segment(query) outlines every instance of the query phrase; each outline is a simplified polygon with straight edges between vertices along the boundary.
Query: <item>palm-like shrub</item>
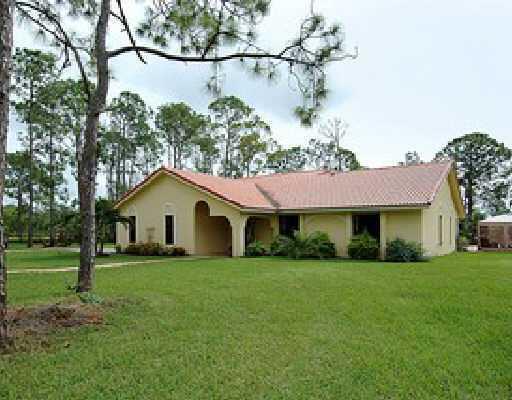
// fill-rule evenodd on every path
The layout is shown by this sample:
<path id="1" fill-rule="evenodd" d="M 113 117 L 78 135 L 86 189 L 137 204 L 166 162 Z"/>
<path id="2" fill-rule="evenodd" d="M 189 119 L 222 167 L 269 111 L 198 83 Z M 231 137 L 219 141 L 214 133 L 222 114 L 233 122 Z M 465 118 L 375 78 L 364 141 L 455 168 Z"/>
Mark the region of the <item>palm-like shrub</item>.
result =
<path id="1" fill-rule="evenodd" d="M 422 247 L 419 243 L 412 241 L 406 241 L 400 238 L 395 239 L 387 243 L 386 252 L 386 261 L 403 262 L 416 262 L 424 260 L 424 251 Z"/>
<path id="2" fill-rule="evenodd" d="M 268 253 L 266 248 L 265 247 L 262 242 L 258 241 L 255 241 L 246 246 L 245 255 L 249 257 L 259 257 L 264 256 Z"/>
<path id="3" fill-rule="evenodd" d="M 348 246 L 348 253 L 351 258 L 356 259 L 377 259 L 379 252 L 379 242 L 366 231 L 359 235 L 354 236 L 351 240 Z"/>
<path id="4" fill-rule="evenodd" d="M 291 238 L 282 236 L 278 236 L 273 242 L 271 246 L 271 255 L 281 255 L 296 259 L 307 258 L 333 258 L 336 254 L 335 245 L 330 240 L 329 236 L 323 232 L 314 232 L 308 235 L 302 234 L 298 232 Z"/>

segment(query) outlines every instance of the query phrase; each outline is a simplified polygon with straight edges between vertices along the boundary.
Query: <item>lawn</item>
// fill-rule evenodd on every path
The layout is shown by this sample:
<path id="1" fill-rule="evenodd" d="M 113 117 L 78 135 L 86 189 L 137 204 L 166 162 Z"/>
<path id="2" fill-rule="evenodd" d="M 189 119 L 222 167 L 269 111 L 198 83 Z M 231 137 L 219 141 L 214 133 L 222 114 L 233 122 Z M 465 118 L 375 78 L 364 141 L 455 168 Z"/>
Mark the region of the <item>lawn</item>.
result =
<path id="1" fill-rule="evenodd" d="M 65 250 L 59 250 L 39 248 L 30 250 L 24 249 L 15 250 L 11 251 L 7 250 L 7 261 L 9 268 L 14 270 L 23 269 L 46 269 L 68 267 L 77 267 L 79 264 L 79 253 L 69 249 Z M 97 264 L 107 264 L 125 262 L 156 260 L 160 258 L 154 257 L 134 256 L 122 254 L 112 254 L 108 256 L 97 257 Z"/>
<path id="2" fill-rule="evenodd" d="M 512 254 L 457 254 L 418 264 L 336 261 L 292 261 L 277 259 L 222 259 L 181 261 L 96 271 L 97 293 L 106 298 L 117 299 L 117 307 L 107 312 L 107 323 L 100 327 L 87 327 L 59 332 L 50 338 L 50 345 L 45 350 L 0 357 L 0 398 L 39 399 L 71 398 L 78 399 L 393 399 L 503 399 L 512 397 Z M 74 279 L 74 273 L 10 275 L 10 300 L 18 306 L 55 301 L 66 296 L 64 281 Z"/>

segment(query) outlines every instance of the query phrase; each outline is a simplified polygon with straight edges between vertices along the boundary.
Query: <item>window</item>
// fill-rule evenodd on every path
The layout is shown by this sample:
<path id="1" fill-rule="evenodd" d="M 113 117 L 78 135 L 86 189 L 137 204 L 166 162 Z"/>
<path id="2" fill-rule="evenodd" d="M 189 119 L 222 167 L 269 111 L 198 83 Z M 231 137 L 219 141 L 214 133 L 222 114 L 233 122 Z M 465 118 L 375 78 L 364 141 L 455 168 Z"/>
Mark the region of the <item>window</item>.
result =
<path id="1" fill-rule="evenodd" d="M 438 243 L 441 247 L 443 244 L 443 216 L 441 215 L 439 216 L 438 229 Z"/>
<path id="2" fill-rule="evenodd" d="M 299 216 L 297 215 L 280 215 L 279 218 L 279 234 L 284 236 L 291 237 L 293 236 L 295 231 L 299 231 L 300 227 Z"/>
<path id="3" fill-rule="evenodd" d="M 450 245 L 454 244 L 453 243 L 452 225 L 452 218 L 450 215 L 449 226 L 449 236 L 450 234 L 449 241 Z"/>
<path id="4" fill-rule="evenodd" d="M 128 226 L 129 232 L 129 242 L 131 243 L 135 243 L 136 241 L 136 216 L 130 216 L 128 217 L 129 221 L 129 228 Z"/>
<path id="5" fill-rule="evenodd" d="M 365 232 L 369 234 L 378 241 L 380 242 L 380 214 L 353 214 L 352 221 L 353 232 L 351 233 L 354 235 L 359 235 Z"/>
<path id="6" fill-rule="evenodd" d="M 174 245 L 175 243 L 175 219 L 174 215 L 165 215 L 165 244 L 168 245 Z"/>

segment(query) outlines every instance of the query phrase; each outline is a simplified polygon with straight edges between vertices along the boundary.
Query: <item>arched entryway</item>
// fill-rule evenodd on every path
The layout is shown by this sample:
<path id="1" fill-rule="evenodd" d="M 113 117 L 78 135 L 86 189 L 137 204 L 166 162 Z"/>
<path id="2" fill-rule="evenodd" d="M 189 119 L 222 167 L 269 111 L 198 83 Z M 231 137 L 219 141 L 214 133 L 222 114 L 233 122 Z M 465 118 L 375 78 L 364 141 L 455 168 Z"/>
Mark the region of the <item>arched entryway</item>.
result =
<path id="1" fill-rule="evenodd" d="M 224 216 L 211 216 L 208 204 L 204 201 L 198 201 L 195 206 L 195 253 L 199 255 L 228 256 L 232 256 L 232 228 L 228 219 Z"/>
<path id="2" fill-rule="evenodd" d="M 270 246 L 270 244 L 274 235 L 270 219 L 263 217 L 250 216 L 247 220 L 245 230 L 245 244 L 246 246 L 251 243 L 257 241 L 262 243 L 267 246 Z"/>

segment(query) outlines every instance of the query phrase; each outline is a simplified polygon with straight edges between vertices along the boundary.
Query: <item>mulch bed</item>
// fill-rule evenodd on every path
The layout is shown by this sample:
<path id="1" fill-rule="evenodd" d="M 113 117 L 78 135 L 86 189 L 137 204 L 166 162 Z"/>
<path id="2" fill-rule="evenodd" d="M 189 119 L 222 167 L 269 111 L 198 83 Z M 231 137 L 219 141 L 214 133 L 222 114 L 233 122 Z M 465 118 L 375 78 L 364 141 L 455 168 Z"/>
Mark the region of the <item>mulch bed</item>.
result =
<path id="1" fill-rule="evenodd" d="M 86 325 L 101 325 L 104 320 L 102 309 L 98 306 L 85 304 L 53 304 L 43 306 L 15 308 L 8 310 L 7 316 L 9 331 L 11 337 L 10 344 L 0 350 L 0 353 L 9 353 L 21 351 L 29 351 L 35 348 L 48 347 L 49 344 L 48 335 L 53 332 L 62 329 L 74 328 Z"/>

